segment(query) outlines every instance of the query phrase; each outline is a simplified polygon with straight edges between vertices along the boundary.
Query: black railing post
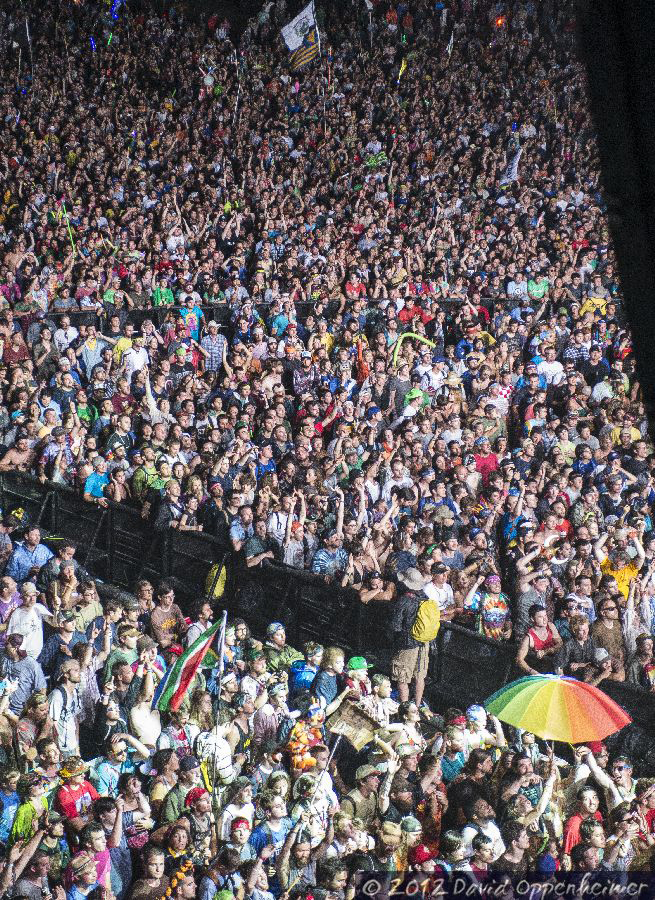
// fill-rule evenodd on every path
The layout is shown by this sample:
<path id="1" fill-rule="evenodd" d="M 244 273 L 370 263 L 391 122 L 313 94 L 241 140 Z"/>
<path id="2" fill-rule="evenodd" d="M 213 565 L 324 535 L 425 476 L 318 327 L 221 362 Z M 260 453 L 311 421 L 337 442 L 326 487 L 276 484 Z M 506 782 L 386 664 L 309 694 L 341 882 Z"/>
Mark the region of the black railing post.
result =
<path id="1" fill-rule="evenodd" d="M 55 491 L 52 496 L 51 519 L 51 529 L 52 533 L 57 533 L 59 530 L 59 493 Z"/>
<path id="2" fill-rule="evenodd" d="M 107 577 L 110 582 L 114 582 L 114 555 L 115 551 L 114 534 L 114 508 L 111 503 L 107 510 L 107 538 L 106 542 L 107 550 Z"/>
<path id="3" fill-rule="evenodd" d="M 437 635 L 436 672 L 437 682 L 441 684 L 443 677 L 443 665 L 444 643 L 444 634 L 451 629 L 448 623 L 443 623 Z"/>
<path id="4" fill-rule="evenodd" d="M 169 578 L 173 570 L 172 559 L 174 551 L 174 542 L 176 535 L 173 534 L 171 528 L 162 534 L 163 541 L 162 546 L 162 573 L 165 578 Z"/>

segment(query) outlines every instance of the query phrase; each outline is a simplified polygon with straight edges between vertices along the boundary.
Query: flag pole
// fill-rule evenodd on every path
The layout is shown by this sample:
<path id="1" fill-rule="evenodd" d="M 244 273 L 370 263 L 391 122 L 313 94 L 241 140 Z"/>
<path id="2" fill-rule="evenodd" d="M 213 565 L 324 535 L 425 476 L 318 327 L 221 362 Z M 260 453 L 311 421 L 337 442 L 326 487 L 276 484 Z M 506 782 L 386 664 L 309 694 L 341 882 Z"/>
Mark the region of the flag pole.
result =
<path id="1" fill-rule="evenodd" d="M 217 699 L 215 705 L 215 717 L 217 722 L 220 710 L 221 702 L 221 687 L 224 671 L 224 659 L 225 637 L 225 633 L 227 625 L 227 610 L 224 610 L 223 613 L 221 627 L 219 633 L 218 656 L 217 693 Z"/>
<path id="2" fill-rule="evenodd" d="M 315 4 L 312 0 L 312 14 L 314 21 L 316 29 L 317 37 L 318 41 L 319 57 L 322 57 L 321 40 L 320 30 L 318 24 L 316 17 Z"/>
<path id="3" fill-rule="evenodd" d="M 219 639 L 218 652 L 219 657 L 218 664 L 217 691 L 217 698 L 215 716 L 214 731 L 217 729 L 221 703 L 221 688 L 224 671 L 224 659 L 225 637 L 227 622 L 227 608 L 223 612 Z M 215 741 L 213 750 L 211 782 L 212 794 L 212 809 L 214 812 L 216 835 L 217 842 L 220 838 L 218 830 L 218 810 L 219 802 L 217 793 L 216 776 L 217 746 Z"/>
<path id="4" fill-rule="evenodd" d="M 312 0 L 312 16 L 316 30 L 319 54 L 319 67 L 321 74 L 321 86 L 323 97 L 323 115 L 324 137 L 327 138 L 326 105 L 325 86 L 325 81 L 326 79 L 322 69 L 322 58 L 321 35 L 316 16 L 315 4 Z"/>

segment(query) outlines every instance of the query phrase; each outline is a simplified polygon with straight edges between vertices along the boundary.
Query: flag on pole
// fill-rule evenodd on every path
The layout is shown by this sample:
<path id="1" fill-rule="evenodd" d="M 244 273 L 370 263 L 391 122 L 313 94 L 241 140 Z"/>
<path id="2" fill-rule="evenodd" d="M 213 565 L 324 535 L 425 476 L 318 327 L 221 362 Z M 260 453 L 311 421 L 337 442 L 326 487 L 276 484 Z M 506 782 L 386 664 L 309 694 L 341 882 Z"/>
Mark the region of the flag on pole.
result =
<path id="1" fill-rule="evenodd" d="M 154 695 L 151 708 L 163 711 L 176 711 L 180 706 L 185 695 L 213 640 L 216 633 L 221 629 L 222 633 L 220 639 L 221 647 L 224 647 L 225 623 L 225 615 L 221 621 L 214 624 L 196 639 L 192 645 L 186 649 L 168 670 L 160 682 Z M 223 654 L 222 649 L 220 659 L 222 660 Z"/>
<path id="2" fill-rule="evenodd" d="M 524 148 L 518 147 L 511 156 L 501 176 L 500 183 L 501 188 L 509 184 L 518 179 L 518 168 L 520 159 Z"/>
<path id="3" fill-rule="evenodd" d="M 446 51 L 449 58 L 451 56 L 454 44 L 454 30 L 453 30 L 446 48 Z"/>
<path id="4" fill-rule="evenodd" d="M 306 35 L 302 45 L 290 57 L 290 62 L 292 69 L 299 69 L 310 62 L 319 55 L 319 47 L 318 32 L 317 28 L 312 28 Z"/>
<path id="5" fill-rule="evenodd" d="M 297 69 L 307 64 L 320 53 L 320 37 L 314 13 L 314 5 L 311 1 L 297 16 L 281 29 L 282 36 L 290 52 L 290 61 L 292 68 Z"/>

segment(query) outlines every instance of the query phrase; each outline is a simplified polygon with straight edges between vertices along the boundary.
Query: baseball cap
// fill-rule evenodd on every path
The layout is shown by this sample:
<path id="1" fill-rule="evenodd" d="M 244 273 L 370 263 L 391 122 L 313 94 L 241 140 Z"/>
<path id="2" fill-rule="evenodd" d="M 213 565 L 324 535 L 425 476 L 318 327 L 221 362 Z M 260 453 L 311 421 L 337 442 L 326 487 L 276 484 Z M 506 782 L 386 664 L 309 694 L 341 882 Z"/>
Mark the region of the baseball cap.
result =
<path id="1" fill-rule="evenodd" d="M 599 755 L 605 747 L 605 744 L 601 741 L 587 741 L 586 745 L 594 756 Z"/>
<path id="2" fill-rule="evenodd" d="M 119 626 L 116 633 L 120 636 L 128 636 L 141 637 L 141 632 L 128 623 Z"/>
<path id="3" fill-rule="evenodd" d="M 402 818 L 400 824 L 401 831 L 407 834 L 416 834 L 422 831 L 422 826 L 420 821 L 412 815 L 407 815 Z"/>
<path id="4" fill-rule="evenodd" d="M 410 864 L 415 865 L 419 865 L 434 859 L 434 852 L 425 844 L 420 844 L 409 850 L 408 857 Z"/>
<path id="5" fill-rule="evenodd" d="M 365 658 L 361 656 L 355 656 L 350 658 L 346 664 L 346 670 L 361 670 L 371 668 L 373 664 L 368 664 Z"/>
<path id="6" fill-rule="evenodd" d="M 182 758 L 180 762 L 180 771 L 187 772 L 195 768 L 199 768 L 200 764 L 199 760 L 193 755 L 189 755 Z"/>
<path id="7" fill-rule="evenodd" d="M 397 755 L 401 758 L 407 758 L 419 754 L 419 750 L 417 746 L 407 743 L 402 743 L 396 746 L 396 751 Z"/>
<path id="8" fill-rule="evenodd" d="M 96 866 L 95 858 L 88 851 L 82 851 L 73 857 L 70 863 L 70 866 L 73 877 L 80 875 L 84 871 Z"/>
<path id="9" fill-rule="evenodd" d="M 359 782 L 370 776 L 375 775 L 381 775 L 382 773 L 378 767 L 369 764 L 365 764 L 357 768 L 355 775 L 355 781 Z"/>

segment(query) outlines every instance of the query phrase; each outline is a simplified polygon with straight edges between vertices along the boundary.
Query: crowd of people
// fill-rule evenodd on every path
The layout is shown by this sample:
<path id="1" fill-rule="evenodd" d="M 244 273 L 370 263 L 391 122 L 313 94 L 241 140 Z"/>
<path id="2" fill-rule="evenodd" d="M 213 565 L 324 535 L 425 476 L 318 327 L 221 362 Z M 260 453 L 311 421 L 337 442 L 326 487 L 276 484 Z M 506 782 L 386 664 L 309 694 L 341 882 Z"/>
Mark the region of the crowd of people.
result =
<path id="1" fill-rule="evenodd" d="M 281 621 L 255 636 L 242 619 L 228 621 L 224 669 L 208 655 L 178 709 L 161 711 L 152 697 L 166 671 L 221 613 L 212 595 L 180 609 L 172 584 L 140 581 L 127 602 L 103 598 L 66 540 L 49 547 L 38 527 L 7 508 L 0 527 L 0 749 L 0 891 L 16 898 L 262 900 L 352 897 L 356 871 L 466 872 L 481 885 L 491 872 L 621 871 L 650 868 L 655 837 L 655 777 L 596 742 L 561 760 L 530 734 L 505 729 L 480 706 L 435 713 L 423 699 L 430 649 L 442 621 L 453 621 L 494 641 L 514 643 L 521 672 L 567 674 L 596 685 L 610 678 L 652 691 L 655 685 L 654 462 L 608 230 L 582 72 L 573 52 L 573 5 L 516 0 L 382 0 L 317 8 L 321 56 L 293 72 L 279 31 L 297 9 L 267 2 L 239 36 L 218 15 L 200 24 L 183 8 L 91 3 L 38 5 L 0 11 L 2 150 L 0 154 L 0 469 L 75 489 L 88 504 L 132 506 L 157 532 L 198 531 L 211 535 L 245 567 L 285 566 L 310 573 L 384 616 L 394 637 L 391 671 L 370 673 L 367 660 L 336 647 L 290 647 Z M 330 733 L 330 717 L 346 710 L 367 720 L 376 739 L 359 750 Z"/>

